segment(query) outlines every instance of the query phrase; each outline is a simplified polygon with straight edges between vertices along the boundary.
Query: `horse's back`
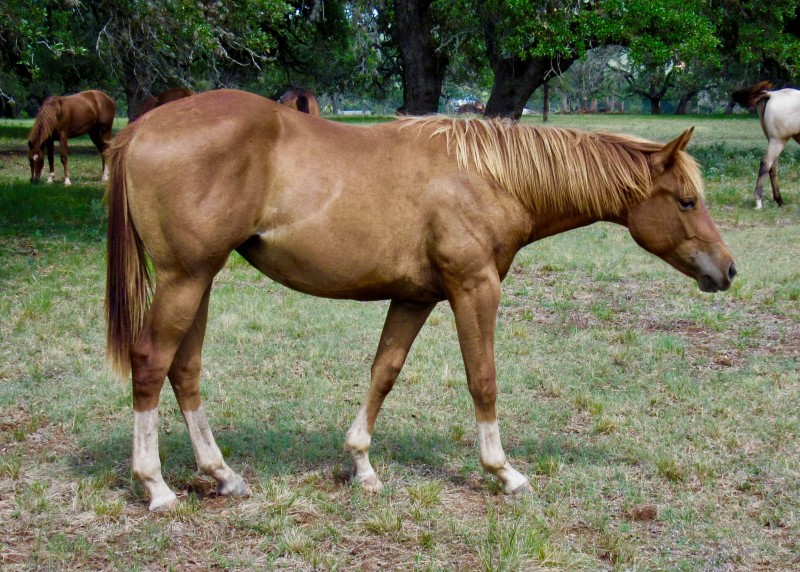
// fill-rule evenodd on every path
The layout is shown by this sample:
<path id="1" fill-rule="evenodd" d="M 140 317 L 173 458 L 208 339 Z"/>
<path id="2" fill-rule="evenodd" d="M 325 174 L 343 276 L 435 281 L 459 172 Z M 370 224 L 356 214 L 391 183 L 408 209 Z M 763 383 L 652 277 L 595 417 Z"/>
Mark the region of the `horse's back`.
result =
<path id="1" fill-rule="evenodd" d="M 185 269 L 207 264 L 207 257 L 237 249 L 261 272 L 288 286 L 317 296 L 364 299 L 399 297 L 431 300 L 441 296 L 440 271 L 464 256 L 477 266 L 479 258 L 496 256 L 499 233 L 493 229 L 518 214 L 519 204 L 507 193 L 459 171 L 454 158 L 447 153 L 445 138 L 419 132 L 420 128 L 392 123 L 366 127 L 345 125 L 300 114 L 254 94 L 225 90 L 205 93 L 169 104 L 170 109 L 157 108 L 138 121 L 127 152 L 128 199 L 134 223 L 157 265 L 179 264 Z"/>
<path id="2" fill-rule="evenodd" d="M 69 96 L 62 97 L 62 106 L 73 125 L 70 130 L 72 136 L 81 135 L 94 126 L 99 125 L 103 131 L 110 131 L 115 117 L 116 107 L 114 100 L 105 93 L 99 90 L 88 90 Z"/>

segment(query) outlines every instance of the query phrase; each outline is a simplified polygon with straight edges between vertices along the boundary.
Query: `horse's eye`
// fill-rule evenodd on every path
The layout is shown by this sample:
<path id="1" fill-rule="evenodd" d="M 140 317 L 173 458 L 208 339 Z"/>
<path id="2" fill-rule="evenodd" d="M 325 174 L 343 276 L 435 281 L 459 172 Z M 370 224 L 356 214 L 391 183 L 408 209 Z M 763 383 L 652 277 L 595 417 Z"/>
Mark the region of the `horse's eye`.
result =
<path id="1" fill-rule="evenodd" d="M 695 201 L 692 199 L 679 199 L 678 201 L 682 209 L 687 210 L 693 209 L 695 206 Z"/>

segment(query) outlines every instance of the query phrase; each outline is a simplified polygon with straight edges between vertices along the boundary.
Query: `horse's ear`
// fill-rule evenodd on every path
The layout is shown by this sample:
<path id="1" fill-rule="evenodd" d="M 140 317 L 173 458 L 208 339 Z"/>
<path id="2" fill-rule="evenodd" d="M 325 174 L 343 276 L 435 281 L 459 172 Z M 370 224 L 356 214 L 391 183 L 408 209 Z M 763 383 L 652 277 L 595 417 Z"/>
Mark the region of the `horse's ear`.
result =
<path id="1" fill-rule="evenodd" d="M 694 127 L 690 127 L 675 139 L 667 144 L 661 149 L 653 154 L 652 161 L 653 169 L 655 173 L 662 173 L 673 165 L 677 153 L 684 150 L 687 146 L 693 134 Z"/>

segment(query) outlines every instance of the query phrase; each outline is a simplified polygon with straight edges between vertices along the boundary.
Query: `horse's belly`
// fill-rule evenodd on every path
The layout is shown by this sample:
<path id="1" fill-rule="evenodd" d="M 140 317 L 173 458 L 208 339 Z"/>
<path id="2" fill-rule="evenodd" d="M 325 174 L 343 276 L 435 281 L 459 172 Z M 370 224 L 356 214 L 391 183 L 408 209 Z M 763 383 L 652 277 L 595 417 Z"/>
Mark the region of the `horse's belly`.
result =
<path id="1" fill-rule="evenodd" d="M 249 240 L 237 249 L 254 267 L 272 279 L 288 287 L 308 294 L 322 297 L 364 300 L 393 299 L 426 300 L 442 300 L 441 290 L 437 285 L 429 264 L 423 257 L 393 252 L 391 248 L 382 244 L 332 240 L 323 236 L 313 237 L 298 236 L 278 238 L 270 233 L 264 233 Z"/>

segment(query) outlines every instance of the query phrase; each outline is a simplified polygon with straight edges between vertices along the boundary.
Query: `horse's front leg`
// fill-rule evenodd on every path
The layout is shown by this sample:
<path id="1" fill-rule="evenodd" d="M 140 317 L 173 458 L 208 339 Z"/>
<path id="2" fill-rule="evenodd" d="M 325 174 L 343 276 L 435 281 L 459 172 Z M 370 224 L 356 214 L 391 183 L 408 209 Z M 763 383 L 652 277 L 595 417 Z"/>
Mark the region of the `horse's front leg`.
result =
<path id="1" fill-rule="evenodd" d="M 64 171 L 64 186 L 70 186 L 71 184 L 68 168 L 68 140 L 67 136 L 62 134 L 60 137 L 60 157 L 61 161 Z"/>
<path id="2" fill-rule="evenodd" d="M 47 153 L 49 168 L 49 173 L 47 183 L 52 183 L 54 179 L 55 174 L 54 169 L 54 141 L 51 139 L 49 139 L 46 144 L 47 149 Z"/>
<path id="3" fill-rule="evenodd" d="M 765 153 L 760 164 L 757 181 L 754 193 L 757 210 L 762 208 L 763 184 L 766 176 L 771 170 L 781 153 L 786 143 L 786 140 L 774 139 L 770 139 Z M 776 175 L 777 178 L 777 170 Z"/>
<path id="4" fill-rule="evenodd" d="M 201 402 L 200 391 L 201 355 L 206 326 L 211 285 L 209 285 L 203 296 L 193 324 L 186 334 L 172 362 L 168 376 L 188 429 L 199 470 L 213 477 L 218 482 L 217 493 L 223 496 L 246 496 L 250 494 L 249 488 L 243 479 L 225 463 L 222 453 L 216 443 Z"/>
<path id="5" fill-rule="evenodd" d="M 505 493 L 529 493 L 531 489 L 528 479 L 510 465 L 502 447 L 495 406 L 497 391 L 494 352 L 495 325 L 500 296 L 500 281 L 496 273 L 489 272 L 484 277 L 473 277 L 457 284 L 449 293 L 451 306 L 455 315 L 458 335 L 466 371 L 469 390 L 473 399 L 477 424 L 481 463 L 484 469 L 500 478 Z"/>
<path id="6" fill-rule="evenodd" d="M 371 380 L 367 395 L 355 419 L 346 435 L 345 449 L 350 455 L 354 463 L 353 481 L 359 483 L 366 491 L 377 492 L 383 487 L 369 460 L 368 453 L 371 442 L 371 436 L 377 416 L 385 398 L 391 390 L 401 370 L 413 342 L 435 304 L 414 304 L 396 301 L 391 301 L 371 371 Z"/>

